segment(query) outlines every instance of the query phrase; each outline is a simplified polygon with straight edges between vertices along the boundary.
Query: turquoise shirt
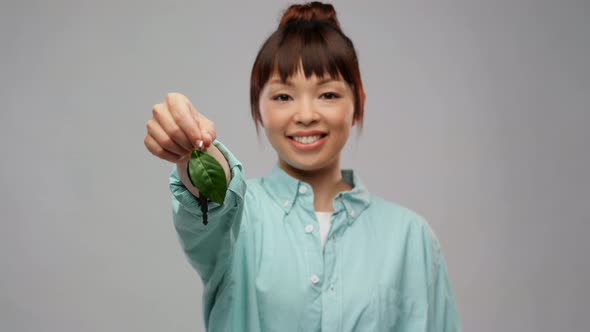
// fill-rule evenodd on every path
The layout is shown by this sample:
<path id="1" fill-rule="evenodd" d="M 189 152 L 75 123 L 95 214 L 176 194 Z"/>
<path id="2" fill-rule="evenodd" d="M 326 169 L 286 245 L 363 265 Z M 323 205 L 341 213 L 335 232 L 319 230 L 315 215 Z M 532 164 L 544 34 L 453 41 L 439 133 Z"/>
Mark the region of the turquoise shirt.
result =
<path id="1" fill-rule="evenodd" d="M 176 171 L 172 172 L 170 185 L 173 196 L 174 225 L 186 256 L 200 276 L 204 286 L 203 309 L 205 325 L 209 331 L 306 331 L 461 331 L 454 298 L 439 243 L 428 224 L 420 216 L 404 207 L 385 201 L 369 193 L 356 174 L 348 169 L 342 172 L 344 180 L 354 189 L 337 194 L 333 201 L 332 223 L 323 251 L 320 242 L 319 227 L 313 206 L 313 192 L 310 185 L 291 177 L 277 166 L 264 178 L 245 180 L 242 165 L 220 142 L 214 141 L 228 161 L 233 175 L 223 204 L 209 203 L 209 224 L 203 225 L 198 202 L 182 183 Z"/>

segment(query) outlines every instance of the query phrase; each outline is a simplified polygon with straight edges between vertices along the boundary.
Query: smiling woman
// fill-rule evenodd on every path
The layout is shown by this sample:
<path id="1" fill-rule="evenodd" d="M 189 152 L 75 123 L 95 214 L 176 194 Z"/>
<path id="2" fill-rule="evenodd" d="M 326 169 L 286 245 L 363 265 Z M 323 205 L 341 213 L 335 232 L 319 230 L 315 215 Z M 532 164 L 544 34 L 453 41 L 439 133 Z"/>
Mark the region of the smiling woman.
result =
<path id="1" fill-rule="evenodd" d="M 267 138 L 278 154 L 280 167 L 293 176 L 310 171 L 321 169 L 338 175 L 340 171 L 340 153 L 348 138 L 350 130 L 355 123 L 354 114 L 354 95 L 349 85 L 341 79 L 321 79 L 314 74 L 309 78 L 305 77 L 303 71 L 299 70 L 283 83 L 276 72 L 260 94 L 260 122 L 264 128 Z"/>
<path id="2" fill-rule="evenodd" d="M 147 124 L 146 146 L 156 156 L 177 163 L 170 179 L 174 211 L 174 224 L 184 252 L 204 283 L 204 321 L 209 331 L 460 331 L 460 324 L 444 260 L 438 242 L 427 222 L 416 213 L 371 194 L 354 171 L 341 169 L 340 156 L 353 126 L 362 124 L 365 98 L 355 49 L 349 38 L 342 32 L 332 5 L 314 2 L 288 7 L 276 31 L 264 43 L 253 66 L 251 84 L 251 108 L 254 121 L 263 128 L 278 157 L 277 165 L 267 177 L 245 180 L 242 163 L 216 138 L 215 125 L 195 108 L 185 95 L 169 94 L 164 102 L 153 107 L 153 117 Z M 224 202 L 220 203 L 198 201 L 199 189 L 193 186 L 187 176 L 187 158 L 193 148 L 208 150 L 222 165 L 229 183 Z M 208 204 L 210 224 L 202 225 L 200 204 Z"/>

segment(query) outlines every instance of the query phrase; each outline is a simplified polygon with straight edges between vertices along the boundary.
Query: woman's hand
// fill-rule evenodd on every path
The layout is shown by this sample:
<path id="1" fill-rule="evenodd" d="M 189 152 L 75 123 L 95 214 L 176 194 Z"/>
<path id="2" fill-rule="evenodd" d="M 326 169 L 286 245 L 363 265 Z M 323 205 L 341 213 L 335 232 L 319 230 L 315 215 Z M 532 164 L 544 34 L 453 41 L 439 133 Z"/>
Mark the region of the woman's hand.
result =
<path id="1" fill-rule="evenodd" d="M 189 160 L 192 149 L 206 150 L 216 138 L 216 133 L 214 123 L 198 112 L 187 97 L 178 93 L 168 93 L 163 103 L 155 104 L 152 109 L 153 117 L 147 121 L 146 125 L 147 129 L 147 135 L 145 136 L 144 143 L 148 150 L 154 155 L 162 159 L 175 163 L 182 163 Z"/>

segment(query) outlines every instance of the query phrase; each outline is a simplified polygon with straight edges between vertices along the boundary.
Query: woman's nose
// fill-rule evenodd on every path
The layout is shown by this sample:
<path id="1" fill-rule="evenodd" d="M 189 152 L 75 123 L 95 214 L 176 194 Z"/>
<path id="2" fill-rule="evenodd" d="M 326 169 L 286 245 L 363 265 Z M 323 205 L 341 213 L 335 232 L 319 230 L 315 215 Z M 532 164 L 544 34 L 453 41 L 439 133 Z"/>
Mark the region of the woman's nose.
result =
<path id="1" fill-rule="evenodd" d="M 300 123 L 304 125 L 308 125 L 317 122 L 319 119 L 319 114 L 311 101 L 306 101 L 299 104 L 293 119 L 298 123 Z"/>

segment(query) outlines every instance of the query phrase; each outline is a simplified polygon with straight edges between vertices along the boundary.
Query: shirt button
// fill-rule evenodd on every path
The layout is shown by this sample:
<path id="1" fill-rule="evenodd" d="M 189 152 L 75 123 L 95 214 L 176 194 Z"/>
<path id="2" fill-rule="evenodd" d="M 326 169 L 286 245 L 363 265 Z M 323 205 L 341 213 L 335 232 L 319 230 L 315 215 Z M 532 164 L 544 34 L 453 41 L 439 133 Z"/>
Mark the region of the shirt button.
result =
<path id="1" fill-rule="evenodd" d="M 301 187 L 300 185 L 299 192 L 299 193 L 304 194 L 307 192 L 307 187 L 302 185 Z"/>
<path id="2" fill-rule="evenodd" d="M 306 225 L 305 230 L 306 233 L 311 233 L 313 230 L 313 225 L 309 224 L 310 225 Z"/>
<path id="3" fill-rule="evenodd" d="M 319 277 L 316 275 L 312 275 L 310 279 L 310 280 L 313 284 L 317 284 L 319 281 Z"/>
<path id="4" fill-rule="evenodd" d="M 290 202 L 287 200 L 285 201 L 284 201 L 283 205 L 285 206 L 283 207 L 288 207 Z"/>
<path id="5" fill-rule="evenodd" d="M 350 216 L 353 217 L 355 216 L 355 213 L 352 209 L 350 212 Z"/>
<path id="6" fill-rule="evenodd" d="M 337 199 L 340 203 L 341 202 L 343 201 L 342 197 L 338 197 Z"/>

